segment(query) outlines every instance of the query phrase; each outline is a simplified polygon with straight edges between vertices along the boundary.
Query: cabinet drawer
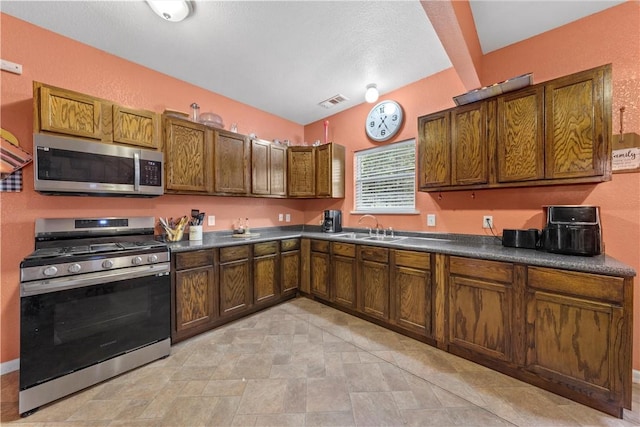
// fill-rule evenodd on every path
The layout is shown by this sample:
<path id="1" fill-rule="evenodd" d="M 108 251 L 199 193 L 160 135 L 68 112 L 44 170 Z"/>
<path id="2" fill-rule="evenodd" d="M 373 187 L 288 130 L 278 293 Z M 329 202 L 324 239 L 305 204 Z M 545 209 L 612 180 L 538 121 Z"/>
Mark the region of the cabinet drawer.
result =
<path id="1" fill-rule="evenodd" d="M 425 270 L 430 270 L 430 255 L 429 253 L 410 251 L 399 250 L 395 250 L 395 265 L 415 268 Z"/>
<path id="2" fill-rule="evenodd" d="M 339 255 L 354 258 L 356 253 L 356 248 L 355 244 L 332 242 L 332 250 L 334 255 Z"/>
<path id="3" fill-rule="evenodd" d="M 311 243 L 311 251 L 316 252 L 330 253 L 329 252 L 329 244 L 330 242 L 322 240 L 312 240 Z"/>
<path id="4" fill-rule="evenodd" d="M 300 239 L 285 239 L 280 242 L 281 246 L 281 252 L 296 250 L 300 248 Z"/>
<path id="5" fill-rule="evenodd" d="M 388 263 L 388 259 L 389 249 L 385 248 L 370 246 L 360 246 L 360 256 L 362 260 L 367 260 L 379 262 L 384 263 Z"/>
<path id="6" fill-rule="evenodd" d="M 249 257 L 250 248 L 249 245 L 243 245 L 239 246 L 227 247 L 220 249 L 220 262 L 224 263 L 237 260 L 246 259 Z"/>
<path id="7" fill-rule="evenodd" d="M 254 244 L 254 257 L 256 257 L 273 254 L 277 253 L 278 245 L 278 241 L 269 242 L 259 243 Z"/>
<path id="8" fill-rule="evenodd" d="M 191 268 L 206 266 L 214 264 L 214 250 L 203 250 L 193 251 L 178 253 L 175 256 L 175 266 L 176 270 L 190 269 Z"/>
<path id="9" fill-rule="evenodd" d="M 618 303 L 622 303 L 624 299 L 624 279 L 619 277 L 614 277 L 569 271 L 563 271 L 546 268 L 532 267 L 528 267 L 528 286 L 533 288 L 595 299 Z"/>
<path id="10" fill-rule="evenodd" d="M 451 256 L 450 259 L 450 273 L 454 275 L 469 276 L 476 278 L 481 278 L 500 282 L 513 283 L 513 264 L 491 261 Z"/>

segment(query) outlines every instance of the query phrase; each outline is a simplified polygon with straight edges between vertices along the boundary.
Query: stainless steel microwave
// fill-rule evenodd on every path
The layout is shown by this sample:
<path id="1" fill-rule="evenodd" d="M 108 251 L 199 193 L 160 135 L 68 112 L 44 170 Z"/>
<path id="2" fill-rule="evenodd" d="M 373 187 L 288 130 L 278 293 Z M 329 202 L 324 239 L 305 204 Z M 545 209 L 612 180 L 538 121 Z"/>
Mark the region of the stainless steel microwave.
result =
<path id="1" fill-rule="evenodd" d="M 153 197 L 163 195 L 164 189 L 163 154 L 158 151 L 90 141 L 82 139 L 65 137 L 36 133 L 34 137 L 34 189 L 42 194 Z"/>

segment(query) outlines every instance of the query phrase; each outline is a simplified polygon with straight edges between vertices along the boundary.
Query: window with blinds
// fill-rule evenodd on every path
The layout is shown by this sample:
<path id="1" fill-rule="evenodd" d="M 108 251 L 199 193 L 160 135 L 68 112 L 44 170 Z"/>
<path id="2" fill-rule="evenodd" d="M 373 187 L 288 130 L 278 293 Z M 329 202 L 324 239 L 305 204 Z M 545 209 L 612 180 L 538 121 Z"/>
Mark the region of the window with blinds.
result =
<path id="1" fill-rule="evenodd" d="M 393 213 L 415 213 L 415 140 L 410 140 L 371 149 L 361 151 L 354 153 L 355 195 L 355 212 Z"/>

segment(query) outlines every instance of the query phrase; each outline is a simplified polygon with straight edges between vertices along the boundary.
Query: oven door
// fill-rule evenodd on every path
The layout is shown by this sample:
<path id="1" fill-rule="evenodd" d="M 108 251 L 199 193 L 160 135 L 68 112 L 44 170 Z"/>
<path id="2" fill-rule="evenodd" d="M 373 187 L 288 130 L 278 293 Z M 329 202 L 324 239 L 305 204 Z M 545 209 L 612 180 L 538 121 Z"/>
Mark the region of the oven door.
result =
<path id="1" fill-rule="evenodd" d="M 51 280 L 39 287 L 44 293 L 33 292 L 37 286 L 21 290 L 20 390 L 25 389 L 170 337 L 170 286 L 169 265 L 156 264 L 154 270 L 136 268 L 131 272 L 115 272 L 111 277 L 100 273 L 103 283 L 96 284 L 97 275 L 86 279 L 80 278 L 67 279 L 59 288 Z"/>

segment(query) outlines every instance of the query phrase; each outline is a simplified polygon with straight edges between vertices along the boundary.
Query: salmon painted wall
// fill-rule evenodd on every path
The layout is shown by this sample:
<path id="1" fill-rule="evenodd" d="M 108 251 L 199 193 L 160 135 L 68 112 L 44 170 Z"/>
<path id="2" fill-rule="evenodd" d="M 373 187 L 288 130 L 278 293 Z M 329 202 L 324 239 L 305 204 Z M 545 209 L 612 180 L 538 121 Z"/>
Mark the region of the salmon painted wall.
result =
<path id="1" fill-rule="evenodd" d="M 542 228 L 544 224 L 543 204 L 593 204 L 601 207 L 605 253 L 640 271 L 640 173 L 613 174 L 612 181 L 595 185 L 577 185 L 530 188 L 449 192 L 438 194 L 417 193 L 416 202 L 420 215 L 377 215 L 382 225 L 399 230 L 415 230 L 485 235 L 490 233 L 482 228 L 482 215 L 492 215 L 499 234 L 503 228 Z M 628 2 L 557 29 L 488 54 L 482 57 L 480 75 L 484 86 L 532 71 L 536 83 L 609 63 L 613 64 L 613 132 L 619 132 L 619 108 L 625 106 L 625 132 L 640 132 L 640 2 Z M 385 95 L 380 99 L 394 99 L 404 107 L 406 117 L 404 127 L 392 143 L 417 137 L 417 117 L 455 106 L 451 97 L 467 92 L 453 71 L 448 70 Z M 353 208 L 353 152 L 378 145 L 366 139 L 364 121 L 373 104 L 363 104 L 328 118 L 330 124 L 329 139 L 347 146 L 346 173 L 346 199 L 333 203 L 332 209 L 342 209 L 345 226 L 356 226 L 360 215 L 349 213 Z M 633 363 L 635 369 L 640 369 L 640 292 L 636 292 Z M 322 137 L 323 123 L 319 121 L 305 127 L 305 137 L 310 141 Z M 306 210 L 306 223 L 316 224 L 319 219 L 320 206 L 313 207 L 313 201 Z M 426 227 L 427 213 L 436 213 L 436 227 Z"/>
<path id="2" fill-rule="evenodd" d="M 23 74 L 19 76 L 5 72 L 1 74 L 1 101 L 0 118 L 1 126 L 16 135 L 27 151 L 32 152 L 33 115 L 32 80 L 108 99 L 123 105 L 161 112 L 167 109 L 190 111 L 190 104 L 197 101 L 202 112 L 209 111 L 220 113 L 227 127 L 236 121 L 240 133 L 256 132 L 260 138 L 303 141 L 303 127 L 299 125 L 108 54 L 1 13 L 1 50 L 3 58 L 23 65 Z M 6 362 L 19 357 L 19 262 L 34 249 L 34 219 L 44 217 L 112 216 L 124 215 L 157 216 L 179 216 L 190 213 L 192 207 L 216 216 L 216 227 L 204 226 L 205 231 L 230 229 L 234 219 L 240 215 L 249 217 L 252 227 L 280 225 L 277 213 L 291 213 L 291 224 L 299 224 L 304 222 L 304 202 L 270 199 L 168 195 L 152 199 L 127 199 L 45 196 L 33 192 L 33 168 L 30 164 L 24 170 L 24 190 L 19 193 L 0 193 L 0 235 L 1 239 L 0 254 L 0 362 Z"/>

